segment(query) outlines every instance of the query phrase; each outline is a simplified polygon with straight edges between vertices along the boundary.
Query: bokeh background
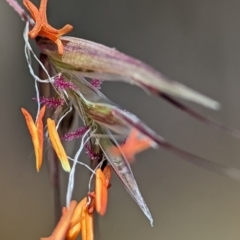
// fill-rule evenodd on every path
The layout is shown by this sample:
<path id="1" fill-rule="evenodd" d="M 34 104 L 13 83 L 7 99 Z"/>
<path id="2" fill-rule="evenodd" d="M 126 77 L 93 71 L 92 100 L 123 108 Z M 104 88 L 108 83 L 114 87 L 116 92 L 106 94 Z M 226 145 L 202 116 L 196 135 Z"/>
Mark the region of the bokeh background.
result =
<path id="1" fill-rule="evenodd" d="M 220 111 L 214 112 L 195 105 L 189 104 L 203 114 L 215 118 L 232 127 L 240 128 L 240 24 L 240 2 L 233 0 L 161 0 L 157 1 L 129 0 L 49 0 L 49 21 L 53 26 L 60 27 L 67 23 L 74 25 L 73 35 L 114 47 L 151 65 L 169 77 L 185 84 L 221 102 L 222 106 Z M 137 161 L 132 167 L 140 188 L 154 218 L 154 228 L 150 227 L 149 223 L 115 176 L 113 178 L 107 215 L 99 220 L 96 239 L 117 239 L 206 240 L 238 240 L 240 236 L 240 184 L 225 177 L 203 170 L 164 150 L 160 149 L 145 152 L 138 156 Z M 0 55 L 0 107 L 1 111 L 0 138 L 0 239 L 34 240 L 49 235 L 54 225 L 52 195 L 47 168 L 45 163 L 40 173 L 36 173 L 32 144 L 20 108 L 25 106 L 33 115 L 36 110 L 36 103 L 30 99 L 35 95 L 33 81 L 29 74 L 24 56 L 22 33 L 24 24 L 16 13 L 2 0 L 0 4 L 0 30 L 1 34 Z M 157 132 L 177 146 L 216 162 L 240 168 L 240 142 L 230 136 L 199 123 L 160 99 L 146 95 L 141 89 L 121 83 L 105 83 L 102 91 L 111 99 L 139 116 Z M 80 199 L 85 193 L 89 174 L 86 169 L 79 167 L 75 197 Z M 67 175 L 62 174 L 62 204 L 64 204 Z M 86 156 L 83 161 L 88 161 Z"/>

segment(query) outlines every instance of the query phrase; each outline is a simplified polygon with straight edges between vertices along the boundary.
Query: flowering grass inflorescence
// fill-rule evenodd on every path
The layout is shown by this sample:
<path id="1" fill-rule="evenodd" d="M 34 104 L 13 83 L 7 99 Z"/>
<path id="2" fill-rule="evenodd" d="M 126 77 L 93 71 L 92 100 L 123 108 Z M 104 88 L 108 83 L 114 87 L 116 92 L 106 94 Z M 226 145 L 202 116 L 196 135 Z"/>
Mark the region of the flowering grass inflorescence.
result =
<path id="1" fill-rule="evenodd" d="M 239 132 L 231 129 L 213 120 L 201 115 L 173 98 L 177 97 L 194 102 L 213 109 L 219 109 L 219 103 L 179 83 L 169 80 L 164 76 L 147 65 L 118 51 L 96 43 L 81 39 L 67 36 L 61 37 L 73 29 L 69 24 L 58 30 L 50 26 L 47 21 L 46 14 L 47 0 L 41 0 L 39 9 L 29 0 L 22 0 L 31 15 L 31 19 L 14 0 L 7 0 L 27 23 L 24 33 L 25 47 L 25 54 L 30 72 L 35 81 L 36 93 L 36 100 L 38 104 L 38 111 L 35 123 L 30 115 L 26 110 L 22 109 L 33 142 L 36 159 L 37 172 L 41 168 L 43 156 L 44 140 L 44 132 L 47 141 L 51 144 L 64 170 L 69 173 L 69 181 L 66 199 L 66 206 L 62 211 L 62 216 L 51 236 L 45 239 L 53 239 L 58 240 L 65 239 L 74 240 L 81 232 L 83 240 L 93 240 L 93 212 L 95 211 L 101 215 L 105 214 L 107 206 L 108 191 L 112 168 L 119 177 L 130 194 L 147 217 L 152 225 L 153 221 L 151 214 L 141 194 L 129 164 L 135 159 L 135 155 L 149 148 L 156 148 L 160 146 L 174 152 L 190 162 L 209 170 L 222 174 L 239 181 L 240 173 L 237 169 L 229 168 L 202 158 L 175 147 L 158 135 L 133 114 L 124 110 L 109 100 L 99 90 L 103 81 L 121 79 L 126 82 L 136 85 L 164 99 L 193 117 L 209 125 L 222 129 L 226 132 L 239 138 Z M 78 203 L 71 198 L 74 187 L 74 175 L 77 164 L 84 165 L 92 173 L 89 183 L 89 191 L 84 199 Z M 65 118 L 75 110 L 84 124 L 73 131 L 69 131 L 60 137 L 58 131 Z M 68 156 L 61 141 L 72 141 L 81 137 L 81 144 L 73 159 Z M 36 57 L 29 43 L 28 37 L 35 39 L 41 53 L 46 55 L 47 61 L 51 67 L 51 71 L 45 68 L 44 64 Z M 38 62 L 48 79 L 40 79 L 34 72 L 31 65 L 31 53 Z M 39 84 L 50 84 L 54 92 L 54 96 L 46 97 L 40 95 Z M 95 168 L 91 168 L 87 165 L 79 161 L 79 157 L 84 147 L 91 161 L 95 163 Z M 51 108 L 52 114 L 44 124 L 43 120 L 46 108 Z M 95 190 L 91 191 L 91 180 L 95 175 Z M 68 160 L 74 161 L 72 166 Z M 46 123 L 47 129 L 43 128 Z"/>

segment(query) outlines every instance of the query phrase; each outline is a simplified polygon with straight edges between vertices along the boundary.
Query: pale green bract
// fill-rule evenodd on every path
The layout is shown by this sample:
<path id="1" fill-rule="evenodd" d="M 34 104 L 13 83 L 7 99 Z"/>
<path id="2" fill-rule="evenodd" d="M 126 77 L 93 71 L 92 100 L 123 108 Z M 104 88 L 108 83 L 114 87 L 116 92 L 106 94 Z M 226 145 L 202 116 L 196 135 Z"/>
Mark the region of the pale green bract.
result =
<path id="1" fill-rule="evenodd" d="M 60 38 L 64 46 L 64 52 L 62 56 L 58 55 L 57 47 L 54 43 L 47 39 L 41 39 L 37 42 L 42 52 L 48 56 L 54 65 L 64 69 L 66 71 L 70 71 L 85 77 L 96 78 L 103 80 L 122 80 L 129 83 L 137 85 L 157 95 L 161 95 L 163 93 L 191 101 L 195 102 L 209 108 L 216 109 L 220 107 L 219 103 L 177 82 L 169 80 L 160 73 L 149 66 L 114 49 L 89 41 L 83 39 L 65 36 Z"/>

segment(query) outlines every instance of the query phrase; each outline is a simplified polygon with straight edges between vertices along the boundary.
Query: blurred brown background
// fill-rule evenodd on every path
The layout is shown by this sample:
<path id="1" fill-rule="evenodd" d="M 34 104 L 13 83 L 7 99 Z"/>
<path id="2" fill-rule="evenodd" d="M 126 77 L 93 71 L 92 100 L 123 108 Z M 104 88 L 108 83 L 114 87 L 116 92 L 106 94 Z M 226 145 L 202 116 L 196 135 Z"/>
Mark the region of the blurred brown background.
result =
<path id="1" fill-rule="evenodd" d="M 57 28 L 68 22 L 74 25 L 72 35 L 102 43 L 120 50 L 148 63 L 166 75 L 183 83 L 221 102 L 223 108 L 218 112 L 213 112 L 195 105 L 189 104 L 202 113 L 215 118 L 232 127 L 240 128 L 240 23 L 240 2 L 233 0 L 226 1 L 220 0 L 161 0 L 157 1 L 149 0 L 70 0 L 66 1 L 49 0 L 49 22 Z M 110 194 L 109 207 L 106 216 L 100 219 L 99 226 L 100 232 L 95 239 L 117 239 L 206 240 L 238 240 L 240 236 L 240 184 L 226 178 L 193 166 L 165 150 L 160 149 L 156 151 L 152 150 L 141 154 L 133 166 L 133 171 L 143 195 L 154 217 L 154 228 L 151 228 L 147 220 L 125 190 L 118 179 L 114 177 Z M 0 97 L 1 120 L 0 129 L 1 152 L 0 169 L 0 239 L 34 240 L 49 234 L 53 227 L 52 194 L 49 181 L 46 162 L 40 173 L 36 173 L 32 144 L 19 108 L 24 107 L 34 114 L 37 106 L 31 99 L 34 95 L 34 83 L 28 71 L 23 51 L 22 33 L 24 25 L 17 14 L 2 0 L 0 4 L 0 21 L 1 31 L 0 60 L 1 64 Z M 235 139 L 196 121 L 156 97 L 149 96 L 137 88 L 122 83 L 106 83 L 103 87 L 104 93 L 111 99 L 139 116 L 161 135 L 176 145 L 213 161 L 240 168 L 240 143 Z M 83 168 L 79 168 L 75 196 L 79 198 L 85 193 L 89 173 Z M 66 174 L 62 179 L 63 185 L 62 200 L 63 205 L 65 200 Z"/>

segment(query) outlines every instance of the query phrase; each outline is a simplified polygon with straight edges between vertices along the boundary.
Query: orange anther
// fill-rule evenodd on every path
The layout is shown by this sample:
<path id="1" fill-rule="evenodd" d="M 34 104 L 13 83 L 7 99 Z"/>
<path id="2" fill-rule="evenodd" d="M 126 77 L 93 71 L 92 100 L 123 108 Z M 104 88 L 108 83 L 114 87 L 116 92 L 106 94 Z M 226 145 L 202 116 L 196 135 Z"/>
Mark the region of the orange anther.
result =
<path id="1" fill-rule="evenodd" d="M 70 222 L 74 213 L 75 209 L 77 205 L 77 202 L 72 200 L 68 208 L 63 208 L 62 215 L 62 216 L 59 221 L 57 225 L 50 236 L 46 238 L 41 238 L 41 240 L 65 240 L 66 235 L 70 225 Z"/>
<path id="2" fill-rule="evenodd" d="M 49 136 L 50 140 L 55 151 L 61 163 L 64 170 L 68 172 L 70 172 L 71 168 L 68 160 L 67 155 L 63 147 L 61 142 L 56 128 L 55 121 L 49 118 L 47 120 L 47 124 Z"/>
<path id="3" fill-rule="evenodd" d="M 44 133 L 43 124 L 43 118 L 46 108 L 47 107 L 43 106 L 40 111 L 35 124 L 31 116 L 28 111 L 23 108 L 21 108 L 21 110 L 25 118 L 27 125 L 29 131 L 31 136 L 34 148 L 34 150 L 36 158 L 36 167 L 38 172 L 41 168 L 43 156 L 43 131 Z"/>
<path id="4" fill-rule="evenodd" d="M 105 175 L 104 174 L 101 169 L 97 169 L 96 172 L 96 178 L 95 195 L 95 202 L 96 210 L 100 215 L 104 215 L 106 211 L 107 205 L 108 195 L 107 188 L 108 186 Z"/>
<path id="5" fill-rule="evenodd" d="M 112 170 L 111 166 L 107 165 L 103 170 L 103 173 L 105 176 L 107 188 L 111 187 L 110 186 L 110 182 Z"/>
<path id="6" fill-rule="evenodd" d="M 149 148 L 152 146 L 154 142 L 149 138 L 145 136 L 142 136 L 138 130 L 137 129 L 133 129 L 130 133 L 130 134 L 125 143 L 118 147 L 117 146 L 110 149 L 111 153 L 113 154 L 120 155 L 124 154 L 124 155 L 129 162 L 131 162 L 133 161 L 136 154 Z"/>
<path id="7" fill-rule="evenodd" d="M 74 213 L 71 220 L 68 232 L 66 236 L 66 239 L 69 240 L 75 240 L 79 234 L 81 230 L 81 212 L 82 212 L 84 207 L 86 206 L 87 202 L 87 197 L 86 197 L 81 201 L 80 202 L 75 209 Z"/>
<path id="8" fill-rule="evenodd" d="M 88 211 L 88 209 L 86 205 L 84 208 L 83 206 L 81 217 L 81 226 L 82 240 L 92 240 L 94 239 L 93 228 L 93 214 L 90 214 Z"/>

